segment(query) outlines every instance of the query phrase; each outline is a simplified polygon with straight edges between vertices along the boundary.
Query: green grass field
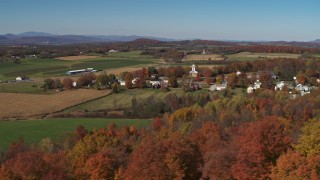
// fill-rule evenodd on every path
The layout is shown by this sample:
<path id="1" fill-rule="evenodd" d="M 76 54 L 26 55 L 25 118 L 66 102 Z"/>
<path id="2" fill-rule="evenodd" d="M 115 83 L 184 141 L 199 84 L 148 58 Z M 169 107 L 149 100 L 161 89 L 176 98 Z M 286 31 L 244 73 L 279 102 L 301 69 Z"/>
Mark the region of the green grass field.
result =
<path id="1" fill-rule="evenodd" d="M 163 92 L 162 90 L 158 89 L 133 89 L 121 91 L 120 93 L 116 94 L 112 94 L 102 98 L 82 104 L 71 108 L 66 110 L 65 112 L 82 111 L 93 111 L 109 109 L 120 108 L 130 108 L 132 99 L 135 98 L 139 101 L 146 99 L 151 96 L 155 98 L 156 99 L 165 99 L 166 96 L 172 93 L 176 94 L 177 96 L 181 96 L 186 93 L 180 88 L 175 88 L 177 89 L 172 88 L 171 91 L 167 92 Z M 207 91 L 208 90 L 204 89 L 202 90 L 193 92 L 189 92 L 188 94 L 195 95 L 207 92 Z"/>
<path id="2" fill-rule="evenodd" d="M 279 58 L 298 58 L 302 55 L 298 54 L 280 53 L 254 53 L 246 52 L 242 52 L 240 53 L 227 55 L 227 56 L 229 59 L 230 60 L 245 61 L 262 60 L 266 59 L 266 58 L 270 59 Z"/>
<path id="3" fill-rule="evenodd" d="M 57 119 L 39 120 L 15 121 L 8 121 L 0 122 L 0 150 L 6 149 L 9 145 L 11 143 L 17 140 L 18 138 L 23 137 L 26 143 L 38 143 L 42 139 L 48 137 L 53 139 L 53 140 L 61 138 L 68 132 L 74 131 L 78 125 L 82 125 L 88 129 L 107 127 L 108 124 L 113 123 L 118 126 L 125 125 L 129 126 L 134 125 L 138 127 L 147 127 L 151 124 L 150 120 L 143 119 L 139 120 L 121 119 L 111 119 L 89 118 L 55 118 Z"/>
<path id="4" fill-rule="evenodd" d="M 10 62 L 6 63 L 2 63 L 0 67 L 0 80 L 12 79 L 18 76 L 23 76 L 25 75 L 31 78 L 36 77 L 41 77 L 64 76 L 67 71 L 72 70 L 86 68 L 94 68 L 100 70 L 105 70 L 130 66 L 144 65 L 156 63 L 156 60 L 149 56 L 140 55 L 141 51 L 134 51 L 132 52 L 110 53 L 106 56 L 95 58 L 97 59 L 78 60 L 74 60 L 70 61 L 66 60 L 50 59 L 22 59 L 20 64 L 15 64 Z"/>
<path id="5" fill-rule="evenodd" d="M 0 84 L 0 93 L 20 93 L 37 94 L 51 94 L 55 92 L 56 91 L 43 91 L 43 89 L 41 89 L 41 87 L 43 84 L 44 83 L 34 82 L 18 82 L 14 83 L 6 83 Z"/>
<path id="6" fill-rule="evenodd" d="M 320 58 L 320 54 L 312 54 L 312 56 L 317 57 L 315 58 Z"/>

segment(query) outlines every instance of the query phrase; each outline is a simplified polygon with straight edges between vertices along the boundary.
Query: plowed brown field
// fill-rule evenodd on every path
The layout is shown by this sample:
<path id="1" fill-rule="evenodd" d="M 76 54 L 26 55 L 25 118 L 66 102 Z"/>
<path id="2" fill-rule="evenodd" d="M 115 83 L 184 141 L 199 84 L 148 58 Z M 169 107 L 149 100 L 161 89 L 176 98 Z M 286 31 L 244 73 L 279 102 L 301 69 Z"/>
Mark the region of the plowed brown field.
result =
<path id="1" fill-rule="evenodd" d="M 93 90 L 80 89 L 74 90 L 60 92 L 52 95 L 41 95 L 31 94 L 9 93 L 0 93 L 0 119 L 11 118 L 18 118 L 34 116 L 39 115 L 43 115 L 52 113 L 66 109 L 66 108 L 74 106 L 78 104 L 102 97 L 108 95 L 111 91 L 101 91 Z"/>

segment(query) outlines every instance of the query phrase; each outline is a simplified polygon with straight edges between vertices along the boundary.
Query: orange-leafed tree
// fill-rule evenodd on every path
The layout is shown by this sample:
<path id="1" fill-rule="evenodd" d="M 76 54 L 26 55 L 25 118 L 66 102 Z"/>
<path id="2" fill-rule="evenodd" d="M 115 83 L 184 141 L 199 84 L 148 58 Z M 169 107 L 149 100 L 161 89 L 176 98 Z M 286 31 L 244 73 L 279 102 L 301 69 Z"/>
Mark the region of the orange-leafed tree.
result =
<path id="1" fill-rule="evenodd" d="M 235 160 L 235 153 L 234 149 L 231 144 L 228 143 L 227 136 L 218 125 L 212 122 L 208 122 L 203 124 L 201 128 L 197 130 L 190 135 L 191 142 L 197 143 L 201 151 L 203 161 L 203 165 L 201 169 L 202 173 L 202 179 L 232 179 L 230 169 Z"/>
<path id="2" fill-rule="evenodd" d="M 24 152 L 19 153 L 14 157 L 10 159 L 5 161 L 1 166 L 0 175 L 1 179 L 42 179 L 42 178 L 46 172 L 46 164 L 42 157 L 43 157 L 43 153 L 39 151 L 33 150 L 29 150 Z"/>
<path id="3" fill-rule="evenodd" d="M 232 174 L 235 178 L 240 179 L 252 179 L 267 178 L 271 171 L 271 165 L 275 164 L 278 157 L 283 153 L 290 147 L 291 139 L 288 131 L 284 125 L 275 117 L 267 117 L 263 119 L 256 122 L 249 123 L 247 127 L 243 127 L 235 139 L 235 143 L 239 148 L 236 155 L 236 161 L 232 168 Z"/>
<path id="4" fill-rule="evenodd" d="M 306 83 L 307 79 L 305 75 L 303 74 L 298 74 L 300 75 L 296 75 L 298 76 L 296 77 L 299 84 L 305 85 L 304 84 Z"/>
<path id="5" fill-rule="evenodd" d="M 133 74 L 129 72 L 127 74 L 126 72 L 125 79 L 125 85 L 128 89 L 132 88 L 133 84 L 132 83 L 133 78 Z"/>
<path id="6" fill-rule="evenodd" d="M 285 154 L 281 155 L 278 159 L 276 164 L 272 169 L 272 173 L 270 177 L 273 179 L 305 179 L 318 180 L 320 177 L 320 156 L 318 155 L 311 155 L 306 157 L 301 153 L 298 151 L 289 151 Z"/>
<path id="7" fill-rule="evenodd" d="M 89 178 L 92 180 L 101 179 L 114 179 L 116 173 L 118 169 L 122 164 L 123 166 L 123 161 L 122 161 L 126 156 L 123 151 L 119 150 L 113 150 L 109 148 L 101 151 L 94 155 L 89 158 L 85 165 L 87 173 L 89 174 Z"/>
<path id="8" fill-rule="evenodd" d="M 199 179 L 201 175 L 198 170 L 198 168 L 200 165 L 200 153 L 195 145 L 188 140 L 183 136 L 178 134 L 174 134 L 164 139 L 160 140 L 151 135 L 145 139 L 137 149 L 133 151 L 131 158 L 128 165 L 123 174 L 123 179 Z"/>
<path id="9" fill-rule="evenodd" d="M 153 119 L 152 128 L 152 129 L 156 131 L 160 131 L 163 125 L 163 123 L 160 117 L 157 117 Z"/>
<path id="10" fill-rule="evenodd" d="M 64 78 L 63 81 L 63 87 L 68 90 L 71 90 L 73 87 L 73 80 L 70 78 Z"/>
<path id="11" fill-rule="evenodd" d="M 165 147 L 160 144 L 156 139 L 151 137 L 148 137 L 133 151 L 126 169 L 124 171 L 121 175 L 120 179 L 134 180 L 135 179 L 147 180 L 148 179 L 170 179 L 169 173 L 170 173 L 166 165 L 163 161 L 165 158 Z"/>
<path id="12" fill-rule="evenodd" d="M 230 88 L 235 88 L 238 83 L 239 78 L 238 77 L 236 73 L 232 73 L 228 75 L 227 78 L 228 86 L 232 87 Z"/>

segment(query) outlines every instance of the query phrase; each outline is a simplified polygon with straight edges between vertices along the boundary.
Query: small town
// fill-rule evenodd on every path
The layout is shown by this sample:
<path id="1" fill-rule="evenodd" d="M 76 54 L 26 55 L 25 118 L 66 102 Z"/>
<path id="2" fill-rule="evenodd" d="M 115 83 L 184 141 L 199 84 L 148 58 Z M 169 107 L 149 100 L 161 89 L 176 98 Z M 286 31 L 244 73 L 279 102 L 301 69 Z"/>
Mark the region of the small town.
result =
<path id="1" fill-rule="evenodd" d="M 155 1 L 145 0 L 134 1 L 126 0 L 88 1 L 82 0 L 30 1 L 2 1 L 0 10 L 0 180 L 211 180 L 253 180 L 257 179 L 276 180 L 320 180 L 320 36 L 319 11 L 320 1 L 314 0 L 303 1 L 295 0 L 288 1 L 218 0 L 186 1 L 170 0 Z"/>

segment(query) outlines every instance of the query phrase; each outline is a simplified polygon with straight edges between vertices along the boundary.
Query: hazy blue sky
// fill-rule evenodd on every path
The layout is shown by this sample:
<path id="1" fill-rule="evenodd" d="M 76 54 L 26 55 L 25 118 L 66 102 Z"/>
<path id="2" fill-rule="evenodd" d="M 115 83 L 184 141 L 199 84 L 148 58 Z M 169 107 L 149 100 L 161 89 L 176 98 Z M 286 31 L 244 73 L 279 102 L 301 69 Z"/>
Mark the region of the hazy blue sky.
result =
<path id="1" fill-rule="evenodd" d="M 138 35 L 153 36 L 183 39 L 194 38 L 224 40 L 291 40 L 308 41 L 320 38 L 320 0 L 0 0 L 0 34 L 11 33 L 19 33 L 29 31 L 38 31 L 59 34 L 109 35 Z"/>

